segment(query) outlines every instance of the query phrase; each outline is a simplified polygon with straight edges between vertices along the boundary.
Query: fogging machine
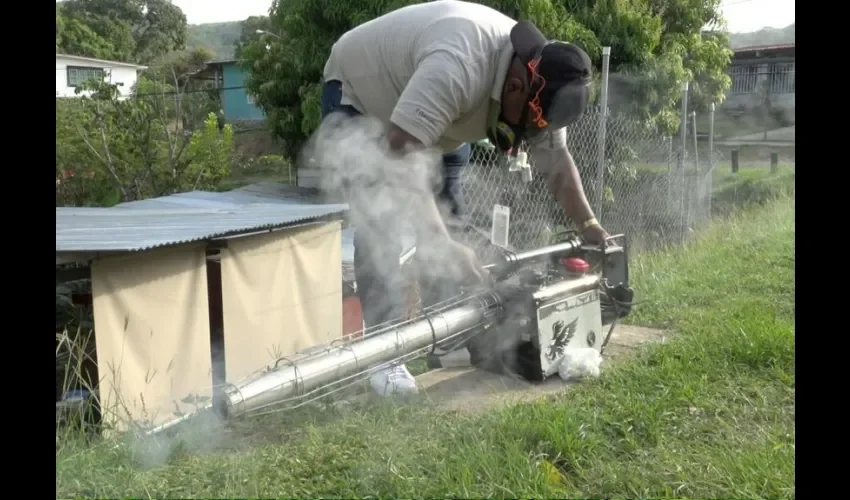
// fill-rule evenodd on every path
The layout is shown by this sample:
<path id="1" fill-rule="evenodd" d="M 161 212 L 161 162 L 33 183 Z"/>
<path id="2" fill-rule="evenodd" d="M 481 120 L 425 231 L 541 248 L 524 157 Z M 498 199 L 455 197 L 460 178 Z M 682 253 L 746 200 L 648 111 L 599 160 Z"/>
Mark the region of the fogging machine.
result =
<path id="1" fill-rule="evenodd" d="M 567 233 L 557 243 L 525 252 L 504 252 L 496 262 L 488 266 L 491 278 L 489 285 L 466 293 L 455 301 L 426 308 L 416 318 L 368 331 L 360 338 L 341 341 L 296 357 L 280 359 L 265 371 L 243 382 L 226 387 L 217 398 L 220 412 L 232 417 L 270 408 L 299 406 L 362 379 L 388 363 L 410 359 L 430 349 L 430 364 L 438 365 L 441 356 L 458 349 L 468 349 L 472 364 L 482 369 L 518 375 L 530 381 L 541 381 L 557 372 L 567 347 L 587 347 L 603 351 L 618 320 L 630 314 L 634 292 L 629 286 L 628 255 L 624 235 L 612 236 L 605 247 L 585 245 L 576 233 Z"/>

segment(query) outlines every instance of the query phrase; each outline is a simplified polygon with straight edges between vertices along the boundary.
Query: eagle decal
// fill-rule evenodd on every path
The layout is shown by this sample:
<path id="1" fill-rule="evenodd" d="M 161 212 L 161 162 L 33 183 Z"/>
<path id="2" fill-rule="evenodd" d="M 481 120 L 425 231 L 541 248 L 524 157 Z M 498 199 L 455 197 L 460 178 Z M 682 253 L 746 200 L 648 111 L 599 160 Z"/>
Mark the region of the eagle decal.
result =
<path id="1" fill-rule="evenodd" d="M 555 322 L 552 327 L 553 336 L 546 353 L 546 357 L 550 362 L 563 355 L 564 349 L 575 334 L 577 326 L 578 318 L 567 324 L 560 320 Z"/>

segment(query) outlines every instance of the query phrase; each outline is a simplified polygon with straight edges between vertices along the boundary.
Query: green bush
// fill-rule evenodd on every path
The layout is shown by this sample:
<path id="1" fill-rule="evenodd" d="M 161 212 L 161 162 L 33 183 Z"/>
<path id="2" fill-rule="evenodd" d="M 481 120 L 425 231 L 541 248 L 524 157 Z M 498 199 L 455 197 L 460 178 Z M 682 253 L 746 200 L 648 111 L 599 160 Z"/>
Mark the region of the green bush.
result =
<path id="1" fill-rule="evenodd" d="M 784 196 L 793 196 L 795 192 L 795 171 L 790 170 L 773 173 L 766 169 L 754 169 L 733 173 L 716 174 L 712 188 L 712 215 L 727 215 L 742 208 L 763 204 Z M 616 209 L 623 204 L 627 195 L 639 194 L 639 198 L 657 189 L 666 189 L 670 180 L 670 175 L 666 170 L 638 169 L 634 179 L 619 179 L 613 189 L 614 201 L 611 208 Z"/>
<path id="2" fill-rule="evenodd" d="M 780 172 L 773 174 L 766 170 L 756 170 L 752 171 L 729 174 L 717 180 L 712 195 L 712 215 L 727 215 L 746 207 L 765 204 L 778 198 L 795 195 L 795 171 Z"/>
<path id="3" fill-rule="evenodd" d="M 120 100 L 112 86 L 97 87 L 91 97 L 82 96 L 74 99 L 57 99 L 56 114 L 56 206 L 102 206 L 199 189 L 214 189 L 221 180 L 229 175 L 233 156 L 233 130 L 228 124 L 219 129 L 215 113 L 208 113 L 201 124 L 192 119 L 197 110 L 193 98 L 172 94 L 162 94 Z"/>

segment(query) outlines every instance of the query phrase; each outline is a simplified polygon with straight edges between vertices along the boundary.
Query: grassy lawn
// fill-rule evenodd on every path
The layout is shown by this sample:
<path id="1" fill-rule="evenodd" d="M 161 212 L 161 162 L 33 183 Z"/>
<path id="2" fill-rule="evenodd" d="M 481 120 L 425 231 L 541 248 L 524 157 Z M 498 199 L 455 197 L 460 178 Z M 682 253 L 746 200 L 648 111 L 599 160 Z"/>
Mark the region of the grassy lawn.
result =
<path id="1" fill-rule="evenodd" d="M 738 173 L 732 173 L 730 160 L 718 162 L 713 171 L 714 180 L 730 177 L 753 175 L 760 176 L 770 174 L 770 166 L 767 160 L 761 161 L 741 161 L 739 164 L 739 169 Z M 638 174 L 647 173 L 666 174 L 671 171 L 671 166 L 663 163 L 644 163 L 635 165 Z M 781 158 L 778 167 L 778 173 L 793 171 L 795 170 L 795 162 L 785 158 Z M 687 165 L 686 170 L 687 174 L 692 174 L 695 170 L 693 165 Z M 676 169 L 674 164 L 672 171 L 675 175 Z"/>
<path id="2" fill-rule="evenodd" d="M 760 169 L 742 170 L 735 174 L 728 172 L 716 172 L 713 181 L 712 208 L 713 214 L 726 214 L 736 211 L 742 206 L 765 203 L 777 197 L 793 197 L 795 192 L 795 170 L 791 168 L 780 169 L 775 173 L 771 173 L 769 169 Z"/>
<path id="3" fill-rule="evenodd" d="M 230 176 L 222 180 L 217 187 L 217 190 L 221 192 L 228 191 L 257 183 L 263 183 L 267 182 L 294 185 L 296 182 L 296 177 L 295 170 L 288 167 L 288 165 L 282 164 L 278 166 L 260 167 L 235 167 Z"/>
<path id="4" fill-rule="evenodd" d="M 632 323 L 669 328 L 678 332 L 669 343 L 646 347 L 629 361 L 610 366 L 599 379 L 586 382 L 558 397 L 481 414 L 447 413 L 424 403 L 414 403 L 270 415 L 247 421 L 227 430 L 149 447 L 127 442 L 103 442 L 87 446 L 68 442 L 56 451 L 58 497 L 436 497 L 609 497 L 746 498 L 795 496 L 794 200 L 787 198 L 750 210 L 710 228 L 689 245 L 669 253 L 643 255 L 633 263 L 634 285 L 645 304 L 636 307 Z"/>

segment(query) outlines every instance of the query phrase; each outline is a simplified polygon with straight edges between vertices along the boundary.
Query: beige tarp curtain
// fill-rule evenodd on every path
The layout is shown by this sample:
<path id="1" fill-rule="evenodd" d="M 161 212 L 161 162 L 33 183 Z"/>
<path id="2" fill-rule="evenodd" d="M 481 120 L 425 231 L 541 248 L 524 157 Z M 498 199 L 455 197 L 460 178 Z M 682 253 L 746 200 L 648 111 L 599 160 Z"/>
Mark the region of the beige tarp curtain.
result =
<path id="1" fill-rule="evenodd" d="M 91 266 L 93 301 L 101 401 L 104 411 L 104 421 L 124 429 L 127 419 L 160 424 L 175 418 L 175 412 L 188 412 L 195 408 L 197 403 L 181 403 L 186 397 L 211 397 L 211 366 L 207 282 L 204 247 L 200 245 L 185 246 L 99 260 Z"/>
<path id="2" fill-rule="evenodd" d="M 341 222 L 335 221 L 311 224 L 249 237 L 231 239 L 221 254 L 221 264 L 226 378 L 233 384 L 262 369 L 275 359 L 339 338 L 342 334 Z"/>

